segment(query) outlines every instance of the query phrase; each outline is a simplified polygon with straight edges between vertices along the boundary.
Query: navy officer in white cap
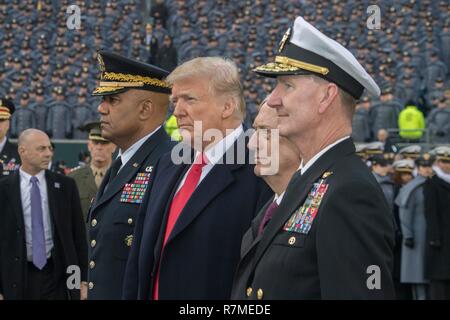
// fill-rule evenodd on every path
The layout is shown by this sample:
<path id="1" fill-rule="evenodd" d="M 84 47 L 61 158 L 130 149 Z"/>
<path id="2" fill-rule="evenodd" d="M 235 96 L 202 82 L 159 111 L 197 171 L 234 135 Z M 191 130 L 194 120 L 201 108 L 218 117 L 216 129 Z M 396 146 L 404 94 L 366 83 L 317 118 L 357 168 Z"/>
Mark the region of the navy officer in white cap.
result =
<path id="1" fill-rule="evenodd" d="M 277 110 L 279 133 L 293 142 L 301 152 L 302 163 L 290 182 L 281 202 L 262 232 L 250 249 L 243 252 L 234 280 L 232 299 L 395 299 L 392 277 L 394 236 L 393 219 L 380 187 L 367 167 L 355 154 L 355 147 L 351 138 L 352 128 L 351 122 L 356 102 L 366 90 L 375 97 L 381 93 L 379 87 L 352 54 L 340 44 L 324 35 L 299 16 L 281 40 L 275 61 L 258 67 L 254 71 L 260 75 L 276 78 L 277 83 L 268 100 L 268 105 Z"/>

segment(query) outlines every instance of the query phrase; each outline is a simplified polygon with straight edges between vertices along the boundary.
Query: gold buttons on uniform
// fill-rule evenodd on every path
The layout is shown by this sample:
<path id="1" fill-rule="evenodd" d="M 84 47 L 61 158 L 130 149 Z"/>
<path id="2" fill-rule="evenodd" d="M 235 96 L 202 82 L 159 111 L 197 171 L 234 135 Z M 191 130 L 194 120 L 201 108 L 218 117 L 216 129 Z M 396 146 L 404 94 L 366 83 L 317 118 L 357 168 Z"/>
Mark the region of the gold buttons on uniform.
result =
<path id="1" fill-rule="evenodd" d="M 94 287 L 94 283 L 93 282 L 89 282 L 88 286 L 91 291 Z"/>
<path id="2" fill-rule="evenodd" d="M 131 225 L 133 223 L 133 219 L 131 218 L 129 218 L 127 222 L 129 222 L 127 223 Z"/>
<path id="3" fill-rule="evenodd" d="M 95 219 L 94 218 L 91 222 L 91 226 L 94 227 L 97 225 L 97 220 Z"/>
<path id="4" fill-rule="evenodd" d="M 253 289 L 250 287 L 248 287 L 246 291 L 247 298 L 248 297 L 250 297 L 252 293 Z"/>
<path id="5" fill-rule="evenodd" d="M 258 289 L 257 294 L 257 298 L 258 300 L 262 300 L 263 296 L 263 291 L 262 289 Z"/>
<path id="6" fill-rule="evenodd" d="M 91 247 L 95 247 L 96 244 L 96 240 L 92 240 L 91 243 Z"/>
<path id="7" fill-rule="evenodd" d="M 89 265 L 90 269 L 93 269 L 95 266 L 95 262 L 94 261 L 90 261 Z"/>
<path id="8" fill-rule="evenodd" d="M 291 237 L 290 237 L 288 241 L 289 245 L 291 245 L 295 244 L 296 240 L 297 239 L 293 236 Z"/>

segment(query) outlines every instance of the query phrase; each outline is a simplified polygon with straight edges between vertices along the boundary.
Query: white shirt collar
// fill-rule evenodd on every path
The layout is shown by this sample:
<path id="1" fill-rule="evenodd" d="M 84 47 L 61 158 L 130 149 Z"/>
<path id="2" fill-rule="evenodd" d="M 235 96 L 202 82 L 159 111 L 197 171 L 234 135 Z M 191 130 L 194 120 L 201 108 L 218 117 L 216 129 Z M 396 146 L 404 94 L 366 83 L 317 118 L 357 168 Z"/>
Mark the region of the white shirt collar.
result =
<path id="1" fill-rule="evenodd" d="M 151 137 L 161 126 L 158 126 L 155 130 L 142 138 L 136 142 L 124 152 L 120 149 L 117 157 L 121 157 L 121 160 L 122 164 L 119 170 L 125 166 L 127 162 L 128 162 L 144 143 L 147 139 Z"/>
<path id="2" fill-rule="evenodd" d="M 342 138 L 327 146 L 319 152 L 304 165 L 303 164 L 303 159 L 302 161 L 299 168 L 301 171 L 302 176 L 320 157 L 330 149 L 339 143 L 350 137 L 351 136 L 346 136 Z"/>
<path id="3" fill-rule="evenodd" d="M 20 168 L 20 174 L 21 178 L 28 182 L 29 183 L 32 176 L 26 172 L 24 171 L 23 170 L 21 166 Z M 34 176 L 38 178 L 39 184 L 40 184 L 44 183 L 45 179 L 45 170 L 42 170 Z"/>
<path id="4" fill-rule="evenodd" d="M 7 140 L 6 135 L 1 142 L 0 140 L 0 151 L 2 151 L 5 145 Z"/>
<path id="5" fill-rule="evenodd" d="M 278 204 L 276 205 L 280 205 L 280 204 L 285 194 L 285 191 L 283 191 L 282 194 L 279 195 L 275 193 L 274 201 Z"/>
<path id="6" fill-rule="evenodd" d="M 234 143 L 243 132 L 243 127 L 241 124 L 223 139 L 218 142 L 212 147 L 208 148 L 204 151 L 205 155 L 208 160 L 208 164 L 214 165 L 221 161 L 225 153 Z M 196 158 L 200 152 L 196 151 Z"/>

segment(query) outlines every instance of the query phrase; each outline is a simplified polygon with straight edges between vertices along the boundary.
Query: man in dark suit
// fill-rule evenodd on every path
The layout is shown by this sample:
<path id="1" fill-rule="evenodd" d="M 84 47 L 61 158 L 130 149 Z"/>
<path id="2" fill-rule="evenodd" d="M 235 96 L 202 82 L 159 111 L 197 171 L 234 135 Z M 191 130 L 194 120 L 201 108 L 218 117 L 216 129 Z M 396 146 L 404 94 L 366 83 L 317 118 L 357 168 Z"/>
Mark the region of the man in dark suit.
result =
<path id="1" fill-rule="evenodd" d="M 393 246 L 394 242 L 393 221 L 380 187 L 368 169 L 355 154 L 355 147 L 351 138 L 351 123 L 356 99 L 360 98 L 364 88 L 373 94 L 379 94 L 379 88 L 350 52 L 336 42 L 328 38 L 299 16 L 281 41 L 279 50 L 274 62 L 259 67 L 254 70 L 260 74 L 277 78 L 277 85 L 268 98 L 268 105 L 277 110 L 279 134 L 288 138 L 298 147 L 302 160 L 301 166 L 291 179 L 281 202 L 268 222 L 256 247 L 244 255 L 238 268 L 232 298 L 239 299 L 392 299 L 394 295 L 392 276 Z"/>
<path id="2" fill-rule="evenodd" d="M 7 135 L 10 125 L 10 119 L 15 110 L 14 103 L 8 99 L 2 98 L 0 101 L 0 178 L 7 176 L 12 172 L 17 169 L 20 165 L 20 161 L 16 145 L 9 142 Z"/>
<path id="3" fill-rule="evenodd" d="M 21 168 L 0 182 L 0 201 L 2 208 L 0 216 L 0 293 L 6 300 L 25 299 L 80 299 L 80 281 L 81 283 L 81 299 L 87 299 L 87 250 L 86 235 L 77 188 L 73 179 L 46 170 L 53 154 L 49 138 L 44 132 L 34 129 L 27 129 L 19 136 L 19 152 L 22 163 Z M 74 281 L 67 279 L 68 273 L 76 271 Z M 68 287 L 69 282 L 74 287 Z"/>
<path id="4" fill-rule="evenodd" d="M 178 147 L 174 148 L 173 152 L 162 157 L 156 167 L 156 173 L 151 182 L 136 224 L 135 237 L 127 267 L 124 288 L 124 299 L 229 299 L 233 275 L 239 259 L 239 249 L 242 236 L 256 214 L 271 194 L 264 182 L 253 174 L 254 166 L 249 164 L 242 124 L 245 114 L 245 106 L 237 69 L 234 63 L 218 57 L 194 58 L 176 68 L 168 77 L 168 81 L 173 85 L 171 98 L 175 108 L 174 112 L 183 141 L 188 147 L 183 149 L 186 162 L 178 157 Z"/>
<path id="5" fill-rule="evenodd" d="M 170 87 L 164 80 L 168 73 L 162 69 L 107 52 L 99 52 L 98 57 L 102 74 L 100 84 L 93 94 L 104 97 L 98 108 L 103 137 L 119 146 L 119 155 L 112 164 L 101 184 L 95 200 L 89 209 L 89 242 L 88 299 L 121 299 L 123 279 L 128 256 L 133 239 L 133 231 L 139 207 L 147 186 L 152 179 L 153 167 L 162 154 L 170 150 L 173 144 L 162 126 L 168 110 Z"/>

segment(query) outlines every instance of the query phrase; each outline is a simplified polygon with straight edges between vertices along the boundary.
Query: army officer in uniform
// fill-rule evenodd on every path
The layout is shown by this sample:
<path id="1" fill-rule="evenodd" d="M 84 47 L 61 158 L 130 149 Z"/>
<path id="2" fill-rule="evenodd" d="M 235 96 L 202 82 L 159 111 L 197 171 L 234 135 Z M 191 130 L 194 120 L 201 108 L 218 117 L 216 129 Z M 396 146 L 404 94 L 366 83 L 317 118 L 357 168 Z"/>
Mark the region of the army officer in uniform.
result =
<path id="1" fill-rule="evenodd" d="M 0 178 L 7 176 L 13 171 L 19 168 L 20 164 L 20 160 L 17 149 L 16 145 L 8 141 L 7 135 L 10 125 L 10 119 L 15 110 L 14 103 L 10 100 L 3 97 L 0 101 Z"/>
<path id="2" fill-rule="evenodd" d="M 112 164 L 99 188 L 96 198 L 89 210 L 89 241 L 88 299 L 120 299 L 122 294 L 122 285 L 126 263 L 133 238 L 133 232 L 138 210 L 147 186 L 153 174 L 153 167 L 163 153 L 170 151 L 173 143 L 166 133 L 162 125 L 166 117 L 169 101 L 170 88 L 164 80 L 168 72 L 154 66 L 135 61 L 113 53 L 100 51 L 98 57 L 101 74 L 99 86 L 94 90 L 93 95 L 102 96 L 103 100 L 99 107 L 102 136 L 115 144 L 119 147 L 119 154 Z"/>
<path id="3" fill-rule="evenodd" d="M 277 84 L 266 103 L 277 110 L 279 134 L 288 138 L 298 147 L 302 160 L 299 170 L 294 174 L 278 207 L 267 224 L 255 249 L 249 251 L 241 260 L 237 273 L 240 277 L 236 278 L 232 298 L 240 299 L 394 299 L 392 275 L 393 246 L 394 242 L 393 219 L 378 183 L 368 169 L 355 154 L 355 147 L 351 137 L 351 122 L 356 102 L 366 88 L 372 95 L 379 95 L 380 90 L 374 81 L 348 50 L 316 29 L 299 16 L 283 38 L 274 62 L 255 68 L 256 73 L 277 78 Z"/>
<path id="4" fill-rule="evenodd" d="M 107 170 L 110 166 L 112 161 L 112 155 L 116 148 L 114 144 L 101 136 L 100 122 L 89 122 L 81 130 L 89 132 L 87 145 L 91 156 L 91 161 L 89 165 L 75 168 L 68 175 L 75 179 L 79 192 L 85 222 L 87 218 L 87 213 L 90 205 L 94 200 L 99 187 Z"/>

